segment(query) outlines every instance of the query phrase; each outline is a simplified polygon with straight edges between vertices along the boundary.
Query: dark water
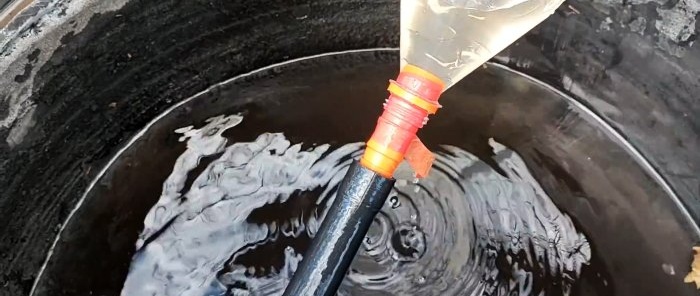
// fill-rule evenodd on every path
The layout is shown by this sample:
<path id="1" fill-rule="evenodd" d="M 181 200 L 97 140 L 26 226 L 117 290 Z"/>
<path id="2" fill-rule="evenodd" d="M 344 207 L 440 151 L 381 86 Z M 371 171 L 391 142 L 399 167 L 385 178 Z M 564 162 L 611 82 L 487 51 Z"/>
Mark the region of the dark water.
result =
<path id="1" fill-rule="evenodd" d="M 243 108 L 240 114 L 223 114 L 207 119 L 204 125 L 183 127 L 174 131 L 188 148 L 175 160 L 158 201 L 147 214 L 122 295 L 274 295 L 282 292 L 318 228 L 352 159 L 358 158 L 363 148 L 362 143 L 310 142 L 281 133 L 260 133 L 251 141 L 235 136 L 238 129 L 246 129 L 246 118 L 259 116 L 257 120 L 278 121 L 282 115 L 259 115 L 260 111 Z M 419 182 L 413 179 L 409 169 L 403 167 L 397 174 L 397 186 L 377 218 L 339 293 L 345 295 L 535 295 L 546 291 L 548 295 L 567 295 L 581 273 L 581 269 L 591 261 L 591 248 L 585 235 L 578 230 L 567 215 L 558 209 L 532 175 L 520 155 L 492 139 L 486 139 L 490 154 L 488 163 L 456 145 L 440 145 L 434 170 L 430 177 Z M 293 101 L 297 108 L 307 108 L 313 114 L 335 110 L 319 108 L 319 98 L 338 109 L 351 104 L 348 100 L 361 100 L 378 110 L 382 98 L 349 93 L 344 96 L 279 96 L 278 100 Z M 364 134 L 370 129 L 352 129 L 353 122 L 341 122 L 347 129 L 338 130 L 309 118 L 312 132 Z M 357 79 L 375 79 L 370 72 L 358 72 L 352 76 L 335 78 L 351 85 L 358 83 Z M 356 120 L 374 121 L 370 115 L 358 113 Z M 505 88 L 531 87 L 506 83 Z M 278 75 L 295 75 L 299 73 L 281 71 Z M 308 84 L 297 87 L 312 88 L 318 85 Z"/>
<path id="2" fill-rule="evenodd" d="M 363 146 L 358 143 L 334 147 L 319 145 L 305 149 L 299 144 L 293 144 L 282 134 L 263 134 L 252 142 L 229 143 L 220 134 L 246 120 L 240 115 L 213 117 L 207 125 L 197 129 L 189 127 L 177 131 L 188 148 L 177 160 L 171 174 L 163 185 L 163 193 L 146 218 L 144 230 L 136 244 L 138 250 L 122 295 L 204 295 L 245 294 L 268 295 L 281 293 L 300 260 L 308 242 L 316 233 L 324 214 L 323 210 L 332 200 L 339 184 L 352 159 L 358 158 Z M 454 146 L 444 146 L 437 159 L 434 173 L 419 182 L 412 181 L 410 169 L 404 168 L 397 173 L 397 185 L 369 233 L 340 294 L 431 295 L 535 295 L 547 276 L 566 294 L 579 275 L 583 265 L 590 262 L 591 251 L 586 237 L 577 230 L 567 215 L 559 211 L 535 180 L 520 157 L 501 144 L 491 141 L 495 160 L 505 176 L 467 152 Z M 206 165 L 199 163 L 206 156 L 214 159 Z M 201 173 L 190 175 L 200 165 L 205 167 Z"/>
<path id="3" fill-rule="evenodd" d="M 393 52 L 366 52 L 326 56 L 275 66 L 215 86 L 161 117 L 122 153 L 88 195 L 85 204 L 75 213 L 87 227 L 66 231 L 54 252 L 82 249 L 48 262 L 47 272 L 52 280 L 37 289 L 50 292 L 52 283 L 70 282 L 74 290 L 61 289 L 63 295 L 80 291 L 116 295 L 276 295 L 282 292 L 318 228 L 352 159 L 359 156 L 381 110 L 388 78 L 396 75 L 397 59 Z M 596 165 L 595 143 L 606 137 L 581 113 L 550 89 L 499 66 L 490 65 L 443 95 L 443 107 L 419 135 L 438 156 L 431 176 L 417 182 L 405 166 L 399 169 L 396 186 L 371 228 L 338 294 L 343 295 L 613 295 L 612 281 L 589 233 L 562 208 L 585 209 L 590 201 L 579 197 L 584 191 L 576 179 L 567 173 L 567 167 L 580 163 Z M 111 276 L 85 279 L 85 270 L 105 271 Z M 121 213 L 105 224 L 106 208 Z M 562 154 L 574 158 L 560 165 L 556 159 Z M 105 239 L 89 233 L 106 233 Z M 64 272 L 54 274 L 54 265 Z"/>

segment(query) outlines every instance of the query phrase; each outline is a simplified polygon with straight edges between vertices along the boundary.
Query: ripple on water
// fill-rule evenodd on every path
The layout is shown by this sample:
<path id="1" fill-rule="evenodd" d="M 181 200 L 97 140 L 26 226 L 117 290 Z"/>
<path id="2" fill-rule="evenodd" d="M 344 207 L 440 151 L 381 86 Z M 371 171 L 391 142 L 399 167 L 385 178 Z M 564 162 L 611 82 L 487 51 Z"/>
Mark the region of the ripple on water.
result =
<path id="1" fill-rule="evenodd" d="M 363 146 L 359 142 L 338 147 L 322 144 L 303 151 L 300 143 L 293 144 L 282 134 L 264 133 L 253 142 L 228 144 L 222 133 L 243 121 L 241 115 L 211 117 L 202 128 L 185 127 L 176 131 L 187 144 L 187 149 L 177 160 L 170 175 L 164 183 L 161 197 L 146 216 L 122 295 L 280 295 L 301 259 L 352 160 L 358 157 Z M 496 162 L 505 175 L 501 175 L 483 161 L 457 147 L 447 146 L 437 154 L 434 168 L 429 177 L 416 183 L 407 167 L 399 167 L 396 186 L 366 237 L 338 294 L 345 295 L 522 295 L 539 294 L 544 288 L 544 281 L 553 282 L 564 296 L 592 255 L 586 236 L 577 230 L 568 216 L 559 211 L 529 172 L 521 158 L 506 147 L 491 140 Z M 193 173 L 198 166 L 207 166 L 198 176 Z"/>

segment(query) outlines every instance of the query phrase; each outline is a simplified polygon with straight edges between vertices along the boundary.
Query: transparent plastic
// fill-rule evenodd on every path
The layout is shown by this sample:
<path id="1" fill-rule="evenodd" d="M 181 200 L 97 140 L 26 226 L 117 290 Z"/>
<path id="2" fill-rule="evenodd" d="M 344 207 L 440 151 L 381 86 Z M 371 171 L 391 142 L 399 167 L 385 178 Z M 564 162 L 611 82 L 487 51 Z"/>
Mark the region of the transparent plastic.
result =
<path id="1" fill-rule="evenodd" d="M 441 78 L 446 83 L 446 90 L 551 15 L 564 0 L 401 0 L 401 67 L 411 64 L 428 71 Z"/>

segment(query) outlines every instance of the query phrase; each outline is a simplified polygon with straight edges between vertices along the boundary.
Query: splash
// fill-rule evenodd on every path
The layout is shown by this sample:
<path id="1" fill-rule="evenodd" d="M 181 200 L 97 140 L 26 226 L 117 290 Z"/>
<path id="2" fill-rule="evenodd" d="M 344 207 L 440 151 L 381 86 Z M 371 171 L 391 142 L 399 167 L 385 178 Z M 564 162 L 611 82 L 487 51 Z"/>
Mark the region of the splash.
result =
<path id="1" fill-rule="evenodd" d="M 187 141 L 187 149 L 177 160 L 170 175 L 164 183 L 161 198 L 147 214 L 122 295 L 280 295 L 287 284 L 319 226 L 349 165 L 361 152 L 363 144 L 357 143 L 334 147 L 322 144 L 305 150 L 301 143 L 293 144 L 282 134 L 264 133 L 252 142 L 228 144 L 222 133 L 240 123 L 244 118 L 234 115 L 213 117 L 201 128 L 186 127 L 175 131 L 183 135 L 179 141 Z M 541 293 L 543 278 L 553 279 L 565 295 L 592 254 L 585 236 L 576 229 L 569 217 L 559 211 L 529 172 L 520 156 L 501 144 L 490 141 L 503 176 L 482 161 L 457 147 L 447 146 L 437 154 L 434 170 L 428 178 L 416 183 L 407 167 L 399 167 L 396 185 L 383 209 L 377 217 L 340 290 L 339 295 L 528 295 Z"/>

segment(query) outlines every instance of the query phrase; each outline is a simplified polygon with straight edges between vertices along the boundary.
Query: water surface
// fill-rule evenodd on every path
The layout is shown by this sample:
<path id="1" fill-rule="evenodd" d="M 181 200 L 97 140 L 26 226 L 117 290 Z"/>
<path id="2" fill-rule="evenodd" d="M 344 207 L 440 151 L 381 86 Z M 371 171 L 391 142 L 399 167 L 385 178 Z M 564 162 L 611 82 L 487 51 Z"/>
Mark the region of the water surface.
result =
<path id="1" fill-rule="evenodd" d="M 323 143 L 304 148 L 300 143 L 292 143 L 281 133 L 263 133 L 253 142 L 230 143 L 221 134 L 245 120 L 241 115 L 222 116 L 209 119 L 203 127 L 185 127 L 176 131 L 188 147 L 177 160 L 163 187 L 161 197 L 145 217 L 144 228 L 136 244 L 137 251 L 121 295 L 277 295 L 282 293 L 319 226 L 351 161 L 359 157 L 363 147 L 360 142 L 334 147 Z M 468 152 L 453 146 L 443 146 L 437 157 L 434 169 L 428 178 L 417 181 L 405 165 L 398 171 L 396 186 L 374 223 L 338 294 L 345 295 L 535 295 L 543 291 L 543 286 L 558 286 L 565 295 L 591 257 L 590 246 L 585 236 L 576 229 L 569 217 L 558 209 L 527 169 L 525 163 L 516 153 L 491 139 L 491 145 L 500 173 Z"/>

